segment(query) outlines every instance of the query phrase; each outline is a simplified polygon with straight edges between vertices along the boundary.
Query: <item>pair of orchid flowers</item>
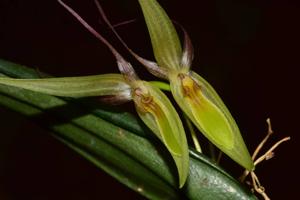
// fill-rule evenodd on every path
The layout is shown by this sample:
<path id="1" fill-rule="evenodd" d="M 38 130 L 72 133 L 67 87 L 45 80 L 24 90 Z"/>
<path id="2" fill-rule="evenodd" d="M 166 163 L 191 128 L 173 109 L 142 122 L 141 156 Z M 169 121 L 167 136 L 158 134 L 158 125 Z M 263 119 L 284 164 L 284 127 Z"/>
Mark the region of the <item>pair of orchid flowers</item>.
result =
<path id="1" fill-rule="evenodd" d="M 213 144 L 239 164 L 250 171 L 254 169 L 254 165 L 237 125 L 230 113 L 218 95 L 209 83 L 196 73 L 190 70 L 191 65 L 193 58 L 193 47 L 188 35 L 183 28 L 184 38 L 184 44 L 182 49 L 179 38 L 173 24 L 165 12 L 156 0 L 139 0 L 149 32 L 156 62 L 149 61 L 139 56 L 129 48 L 115 30 L 106 17 L 99 3 L 95 1 L 100 12 L 105 21 L 120 40 L 134 57 L 140 62 L 155 76 L 168 80 L 170 84 L 170 90 L 176 102 L 186 115 L 193 123 Z M 0 78 L 0 83 L 3 84 L 22 88 L 51 95 L 75 98 L 93 96 L 102 96 L 111 100 L 120 102 L 133 100 L 137 113 L 142 120 L 162 142 L 166 147 L 172 156 L 175 162 L 179 176 L 179 187 L 183 186 L 188 176 L 189 168 L 189 159 L 188 146 L 184 128 L 178 114 L 168 98 L 158 87 L 148 82 L 139 79 L 130 63 L 125 60 L 110 43 L 97 32 L 87 23 L 71 8 L 60 0 L 57 1 L 65 8 L 84 26 L 95 36 L 105 44 L 115 56 L 121 74 L 106 74 L 90 76 L 35 79 L 24 79 Z"/>

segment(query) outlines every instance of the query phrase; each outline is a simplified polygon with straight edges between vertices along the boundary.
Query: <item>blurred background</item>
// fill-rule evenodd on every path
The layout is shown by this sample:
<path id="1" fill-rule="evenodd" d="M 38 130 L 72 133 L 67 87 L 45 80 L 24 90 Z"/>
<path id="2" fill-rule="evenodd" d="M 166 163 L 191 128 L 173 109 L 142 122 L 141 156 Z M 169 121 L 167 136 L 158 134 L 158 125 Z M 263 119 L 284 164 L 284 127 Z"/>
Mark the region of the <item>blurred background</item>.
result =
<path id="1" fill-rule="evenodd" d="M 236 120 L 251 153 L 265 135 L 267 128 L 265 121 L 270 116 L 275 133 L 265 150 L 281 138 L 291 136 L 292 140 L 279 147 L 275 152 L 275 157 L 257 167 L 257 173 L 271 199 L 279 199 L 297 196 L 297 181 L 299 177 L 298 124 L 299 106 L 297 97 L 299 92 L 299 28 L 299 6 L 290 1 L 227 0 L 199 1 L 182 1 L 160 0 L 161 5 L 166 9 L 170 17 L 183 25 L 190 35 L 195 49 L 195 57 L 192 68 L 210 82 L 218 92 Z M 100 199 L 109 195 L 111 199 L 121 197 L 125 199 L 142 199 L 142 198 L 95 167 L 57 141 L 32 122 L 0 106 L 0 200 L 7 200 L 30 199 L 30 200 L 71 199 L 75 200 Z M 114 58 L 108 49 L 89 33 L 68 13 L 54 0 L 0 0 L 0 58 L 26 65 L 56 76 L 73 76 L 97 74 L 111 72 L 118 72 Z M 113 25 L 127 20 L 136 19 L 134 23 L 121 26 L 117 29 L 131 48 L 148 59 L 153 59 L 150 41 L 137 0 L 100 0 Z M 139 75 L 146 80 L 154 79 L 123 48 L 100 18 L 93 1 L 66 0 L 67 3 L 100 32 L 127 58 L 135 65 Z M 234 163 L 227 158 L 220 163 L 236 176 L 243 171 Z"/>

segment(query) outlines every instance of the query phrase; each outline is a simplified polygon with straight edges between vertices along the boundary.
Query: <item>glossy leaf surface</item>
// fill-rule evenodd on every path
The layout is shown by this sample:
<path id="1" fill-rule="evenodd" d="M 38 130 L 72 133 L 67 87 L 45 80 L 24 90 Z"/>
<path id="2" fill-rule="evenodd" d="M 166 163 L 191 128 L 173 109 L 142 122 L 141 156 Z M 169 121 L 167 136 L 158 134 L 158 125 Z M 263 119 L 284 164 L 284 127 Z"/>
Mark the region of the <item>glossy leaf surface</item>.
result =
<path id="1" fill-rule="evenodd" d="M 151 199 L 186 199 L 195 200 L 199 199 L 216 200 L 230 199 L 235 200 L 253 200 L 257 198 L 250 192 L 246 189 L 237 181 L 217 166 L 212 163 L 205 157 L 190 150 L 190 175 L 184 188 L 180 191 L 177 189 L 176 170 L 173 169 L 166 152 L 165 148 L 158 148 L 155 140 L 149 138 L 146 130 L 137 119 L 128 114 L 121 112 L 110 111 L 95 102 L 89 101 L 81 101 L 73 105 L 74 102 L 70 102 L 56 97 L 17 88 L 2 85 L 0 88 L 0 104 L 25 116 L 30 119 L 34 120 L 42 126 L 53 131 L 53 135 L 60 138 L 73 149 L 85 158 L 89 160 L 97 166 L 130 188 L 138 192 L 141 185 L 143 189 L 140 194 Z M 33 70 L 6 61 L 0 60 L 0 72 L 19 78 L 36 78 L 37 76 Z M 65 105 L 64 109 L 58 109 L 61 105 Z M 46 119 L 42 116 L 47 116 L 47 121 L 39 119 Z M 125 129 L 133 131 L 133 132 L 126 131 Z"/>

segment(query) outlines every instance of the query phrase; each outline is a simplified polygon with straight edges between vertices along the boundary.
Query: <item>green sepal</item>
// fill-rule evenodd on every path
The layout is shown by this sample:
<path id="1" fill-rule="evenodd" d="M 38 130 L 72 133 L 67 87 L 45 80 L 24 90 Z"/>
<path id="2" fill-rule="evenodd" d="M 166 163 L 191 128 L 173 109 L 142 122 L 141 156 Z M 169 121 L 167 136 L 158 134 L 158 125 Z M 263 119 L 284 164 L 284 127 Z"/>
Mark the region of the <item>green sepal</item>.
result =
<path id="1" fill-rule="evenodd" d="M 118 74 L 104 74 L 102 75 L 85 76 L 77 77 L 48 78 L 34 79 L 20 79 L 1 77 L 0 80 L 0 84 L 17 87 L 47 94 L 52 95 L 66 97 L 81 97 L 94 96 L 117 95 L 124 96 L 124 98 L 130 98 L 130 87 L 125 81 L 122 75 Z"/>
<path id="2" fill-rule="evenodd" d="M 159 66 L 161 67 L 173 69 L 180 69 L 181 64 L 182 52 L 180 41 L 175 28 L 163 8 L 159 5 L 157 1 L 153 0 L 139 0 L 144 16 L 147 26 L 151 39 L 153 49 L 155 58 Z"/>
<path id="3" fill-rule="evenodd" d="M 182 187 L 186 181 L 188 174 L 189 168 L 189 164 L 188 147 L 184 129 L 181 121 L 175 109 L 165 94 L 158 89 L 147 82 L 141 81 L 136 81 L 136 88 L 133 93 L 133 99 L 135 103 L 137 111 L 139 115 L 142 120 L 155 134 L 164 144 L 168 150 L 171 154 L 176 164 L 179 176 L 179 186 Z"/>
<path id="4" fill-rule="evenodd" d="M 221 99 L 209 83 L 196 73 L 191 72 L 188 74 L 180 74 L 172 76 L 170 80 L 172 93 L 176 101 L 180 107 L 187 115 L 202 133 L 215 145 L 222 151 L 239 164 L 249 170 L 253 170 L 254 166 L 253 162 L 241 135 L 241 134 L 237 125 L 230 113 Z"/>

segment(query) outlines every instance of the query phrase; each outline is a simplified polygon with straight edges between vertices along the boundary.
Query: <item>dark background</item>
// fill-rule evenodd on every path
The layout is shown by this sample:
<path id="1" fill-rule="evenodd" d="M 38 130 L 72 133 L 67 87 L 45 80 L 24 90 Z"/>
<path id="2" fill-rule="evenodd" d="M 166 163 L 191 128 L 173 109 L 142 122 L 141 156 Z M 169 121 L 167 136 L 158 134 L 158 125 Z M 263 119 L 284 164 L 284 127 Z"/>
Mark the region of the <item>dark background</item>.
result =
<path id="1" fill-rule="evenodd" d="M 266 118 L 271 117 L 275 133 L 268 146 L 285 136 L 291 136 L 292 140 L 276 150 L 274 158 L 260 165 L 256 170 L 271 199 L 290 199 L 298 194 L 297 188 L 299 175 L 298 170 L 298 111 L 299 76 L 297 72 L 299 65 L 299 6 L 290 1 L 252 0 L 241 1 L 233 0 L 193 1 L 182 1 L 160 0 L 162 4 L 172 18 L 182 24 L 190 34 L 195 48 L 195 57 L 193 69 L 207 79 L 215 88 L 228 106 L 240 127 L 251 153 L 266 133 Z M 109 194 L 111 199 L 121 197 L 125 199 L 138 199 L 142 198 L 93 166 L 54 139 L 49 136 L 35 124 L 3 108 L 0 108 L 0 199 L 7 200 L 29 199 L 33 200 L 60 199 L 82 200 L 87 199 L 101 199 Z M 0 0 L 0 57 L 12 61 L 33 67 L 56 76 L 68 76 L 97 74 L 118 71 L 113 57 L 107 48 L 92 36 L 54 0 Z M 153 58 L 148 35 L 136 0 L 101 0 L 102 4 L 112 22 L 117 23 L 131 19 L 138 19 L 136 22 L 117 29 L 131 47 L 146 58 Z M 92 1 L 66 1 L 116 46 L 134 65 L 138 65 L 117 41 L 101 21 Z M 149 80 L 153 78 L 140 67 L 136 67 L 142 78 Z M 224 165 L 227 170 L 239 168 L 230 161 L 225 161 Z"/>

